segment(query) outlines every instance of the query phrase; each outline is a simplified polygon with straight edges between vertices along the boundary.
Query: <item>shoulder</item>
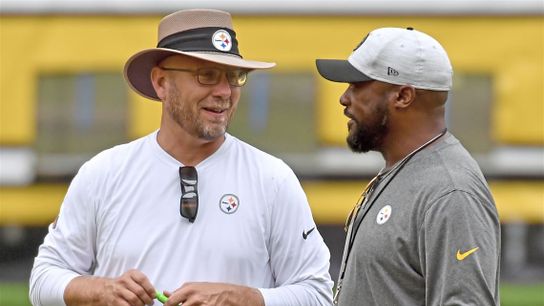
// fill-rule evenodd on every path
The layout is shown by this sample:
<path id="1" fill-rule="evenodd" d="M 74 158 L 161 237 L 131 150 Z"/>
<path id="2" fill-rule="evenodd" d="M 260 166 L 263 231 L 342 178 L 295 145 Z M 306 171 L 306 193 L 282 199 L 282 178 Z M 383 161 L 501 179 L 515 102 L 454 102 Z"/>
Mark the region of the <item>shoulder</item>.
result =
<path id="1" fill-rule="evenodd" d="M 278 190 L 288 188 L 300 188 L 300 182 L 291 168 L 282 160 L 251 145 L 232 136 L 231 136 L 229 148 L 225 162 L 229 163 L 228 168 L 240 177 L 244 177 L 249 182 L 263 190 L 268 190 L 275 194 Z"/>
<path id="2" fill-rule="evenodd" d="M 125 168 L 135 164 L 135 159 L 141 155 L 145 155 L 148 149 L 147 148 L 148 139 L 151 135 L 143 137 L 127 143 L 114 146 L 100 152 L 83 164 L 79 170 L 77 176 L 82 176 L 95 179 L 107 177 L 115 173 L 121 172 Z"/>
<path id="3" fill-rule="evenodd" d="M 100 164 L 107 163 L 111 165 L 114 164 L 119 164 L 133 156 L 143 152 L 142 151 L 146 146 L 146 142 L 149 136 L 146 136 L 132 141 L 127 143 L 117 145 L 108 149 L 102 151 L 89 160 L 89 163 L 100 165 Z"/>
<path id="4" fill-rule="evenodd" d="M 241 159 L 248 167 L 257 170 L 267 172 L 271 174 L 292 173 L 291 169 L 284 161 L 279 158 L 261 150 L 231 135 L 228 136 L 231 137 L 233 151 L 235 154 L 237 159 Z"/>
<path id="5" fill-rule="evenodd" d="M 423 183 L 425 188 L 446 194 L 454 190 L 459 190 L 474 194 L 479 189 L 487 189 L 487 183 L 477 163 L 471 155 L 453 135 L 447 134 L 445 138 L 435 145 L 415 155 L 413 159 L 406 164 L 407 172 L 411 177 L 411 179 L 417 178 L 416 183 Z"/>
<path id="6" fill-rule="evenodd" d="M 447 134 L 445 138 L 415 155 L 398 174 L 398 181 L 395 185 L 403 192 L 413 196 L 413 200 L 419 211 L 424 212 L 438 203 L 446 204 L 454 202 L 470 206 L 469 203 L 479 203 L 494 209 L 495 204 L 486 180 L 477 163 L 457 139 L 452 134 Z"/>

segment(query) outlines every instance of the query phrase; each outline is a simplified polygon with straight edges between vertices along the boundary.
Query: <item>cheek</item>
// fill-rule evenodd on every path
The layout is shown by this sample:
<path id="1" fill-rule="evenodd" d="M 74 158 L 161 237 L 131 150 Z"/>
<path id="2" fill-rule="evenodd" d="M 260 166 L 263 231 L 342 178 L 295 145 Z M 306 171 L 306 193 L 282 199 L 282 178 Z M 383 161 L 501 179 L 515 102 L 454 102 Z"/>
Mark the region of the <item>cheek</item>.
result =
<path id="1" fill-rule="evenodd" d="M 233 87 L 231 90 L 231 100 L 237 104 L 241 96 L 241 91 L 242 87 Z"/>
<path id="2" fill-rule="evenodd" d="M 369 108 L 362 105 L 357 105 L 357 106 L 352 108 L 351 111 L 351 113 L 357 122 L 363 122 L 367 119 L 370 114 L 370 112 Z"/>
<path id="3" fill-rule="evenodd" d="M 234 88 L 232 91 L 230 99 L 231 103 L 231 108 L 233 111 L 236 110 L 240 99 L 241 93 L 241 88 Z"/>

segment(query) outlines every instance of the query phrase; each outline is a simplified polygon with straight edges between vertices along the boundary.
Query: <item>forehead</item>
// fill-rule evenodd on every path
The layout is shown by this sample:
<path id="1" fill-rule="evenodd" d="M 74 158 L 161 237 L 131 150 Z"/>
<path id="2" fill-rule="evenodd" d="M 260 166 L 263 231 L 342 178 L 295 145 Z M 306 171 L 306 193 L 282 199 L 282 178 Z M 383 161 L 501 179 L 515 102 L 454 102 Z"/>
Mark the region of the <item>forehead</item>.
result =
<path id="1" fill-rule="evenodd" d="M 164 66 L 172 67 L 185 68 L 204 68 L 211 67 L 225 69 L 230 68 L 232 69 L 233 67 L 200 59 L 188 56 L 180 55 L 175 55 L 165 58 L 160 64 Z"/>

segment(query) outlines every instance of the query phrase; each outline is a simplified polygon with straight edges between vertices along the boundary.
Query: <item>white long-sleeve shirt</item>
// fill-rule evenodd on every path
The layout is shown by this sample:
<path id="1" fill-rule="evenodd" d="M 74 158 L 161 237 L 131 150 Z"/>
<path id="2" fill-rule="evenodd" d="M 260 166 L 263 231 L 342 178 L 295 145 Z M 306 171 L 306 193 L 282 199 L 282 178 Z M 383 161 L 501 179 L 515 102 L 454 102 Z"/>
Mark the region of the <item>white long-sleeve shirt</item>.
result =
<path id="1" fill-rule="evenodd" d="M 328 270 L 330 254 L 318 230 L 308 231 L 316 227 L 305 195 L 296 176 L 284 162 L 249 145 L 228 134 L 224 143 L 215 153 L 197 165 L 199 206 L 196 221 L 191 223 L 179 214 L 181 191 L 179 169 L 182 165 L 157 145 L 156 132 L 127 144 L 118 146 L 100 153 L 84 165 L 73 180 L 62 204 L 57 222 L 52 224 L 35 260 L 30 279 L 30 297 L 33 305 L 64 305 L 63 296 L 67 284 L 75 277 L 82 275 L 117 277 L 130 269 L 138 269 L 146 275 L 157 290 L 175 290 L 186 282 L 200 281 L 233 283 L 259 288 L 267 306 L 282 305 L 331 305 L 332 284 Z M 228 201 L 236 204 L 227 211 Z"/>

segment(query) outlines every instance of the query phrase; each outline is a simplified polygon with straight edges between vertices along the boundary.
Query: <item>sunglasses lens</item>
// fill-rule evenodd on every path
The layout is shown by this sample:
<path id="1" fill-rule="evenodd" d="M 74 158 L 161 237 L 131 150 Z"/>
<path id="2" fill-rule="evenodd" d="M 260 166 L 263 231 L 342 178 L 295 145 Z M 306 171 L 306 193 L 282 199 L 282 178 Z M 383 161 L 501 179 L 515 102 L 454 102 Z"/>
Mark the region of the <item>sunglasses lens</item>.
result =
<path id="1" fill-rule="evenodd" d="M 192 167 L 180 167 L 179 172 L 181 183 L 181 187 L 182 195 L 180 201 L 180 212 L 181 216 L 187 218 L 191 222 L 195 221 L 198 210 L 198 197 L 197 186 L 198 178 L 196 168 Z"/>
<path id="2" fill-rule="evenodd" d="M 198 199 L 195 194 L 195 198 L 188 198 L 190 199 L 182 198 L 181 200 L 180 209 L 180 215 L 186 218 L 189 219 L 190 222 L 194 222 L 195 219 L 197 214 L 198 206 Z"/>

